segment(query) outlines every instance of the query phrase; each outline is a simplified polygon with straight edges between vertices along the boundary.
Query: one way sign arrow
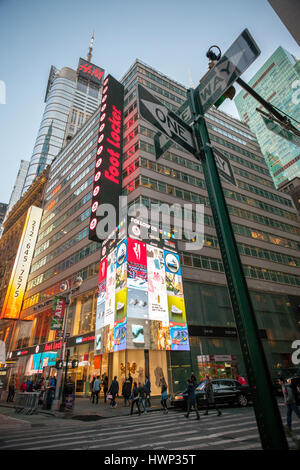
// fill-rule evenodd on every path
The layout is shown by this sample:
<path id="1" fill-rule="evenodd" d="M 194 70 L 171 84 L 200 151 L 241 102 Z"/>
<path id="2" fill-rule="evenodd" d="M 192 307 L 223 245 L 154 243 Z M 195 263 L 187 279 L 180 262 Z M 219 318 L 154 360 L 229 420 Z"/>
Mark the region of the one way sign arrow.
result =
<path id="1" fill-rule="evenodd" d="M 165 106 L 142 86 L 138 84 L 138 94 L 139 112 L 142 118 L 151 123 L 155 127 L 187 150 L 188 152 L 195 153 L 196 149 L 194 141 L 192 128 L 174 113 Z"/>

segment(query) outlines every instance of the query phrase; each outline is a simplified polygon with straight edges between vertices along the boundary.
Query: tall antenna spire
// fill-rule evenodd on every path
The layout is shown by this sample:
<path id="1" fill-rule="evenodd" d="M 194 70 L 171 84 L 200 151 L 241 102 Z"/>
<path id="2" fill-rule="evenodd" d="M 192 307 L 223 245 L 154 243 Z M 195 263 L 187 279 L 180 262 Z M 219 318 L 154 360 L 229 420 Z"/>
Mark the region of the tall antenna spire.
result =
<path id="1" fill-rule="evenodd" d="M 92 54 L 94 39 L 94 30 L 91 38 L 91 40 L 88 54 L 87 59 L 88 62 L 91 62 Z"/>
<path id="2" fill-rule="evenodd" d="M 192 79 L 190 69 L 188 69 L 188 74 L 190 83 L 190 87 L 194 89 L 194 85 Z"/>

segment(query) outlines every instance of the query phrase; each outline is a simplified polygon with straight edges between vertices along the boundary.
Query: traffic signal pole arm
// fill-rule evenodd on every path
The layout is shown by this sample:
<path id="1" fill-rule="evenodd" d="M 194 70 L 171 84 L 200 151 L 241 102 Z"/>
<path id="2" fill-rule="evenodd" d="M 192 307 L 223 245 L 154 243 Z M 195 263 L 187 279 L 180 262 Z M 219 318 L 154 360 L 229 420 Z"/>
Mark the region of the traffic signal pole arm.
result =
<path id="1" fill-rule="evenodd" d="M 263 98 L 251 87 L 243 80 L 240 77 L 236 79 L 236 83 L 237 83 L 243 88 L 255 99 L 277 120 L 286 128 L 292 131 L 297 135 L 300 135 L 300 133 L 298 129 L 294 126 L 291 123 L 287 116 L 283 116 L 281 113 L 277 111 L 273 105 L 268 102 Z"/>

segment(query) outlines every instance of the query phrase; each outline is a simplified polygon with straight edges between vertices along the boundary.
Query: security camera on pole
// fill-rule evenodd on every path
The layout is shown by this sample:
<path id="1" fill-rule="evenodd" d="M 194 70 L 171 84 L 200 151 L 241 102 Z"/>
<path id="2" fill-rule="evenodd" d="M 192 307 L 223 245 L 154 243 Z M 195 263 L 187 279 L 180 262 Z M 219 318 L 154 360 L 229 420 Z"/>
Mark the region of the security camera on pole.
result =
<path id="1" fill-rule="evenodd" d="M 57 376 L 55 393 L 55 397 L 52 404 L 52 410 L 59 410 L 60 406 L 60 401 L 62 397 L 61 388 L 63 368 L 64 363 L 65 359 L 66 345 L 66 338 L 69 307 L 71 301 L 71 297 L 74 292 L 78 291 L 83 281 L 81 277 L 77 276 L 74 282 L 74 287 L 68 290 L 68 283 L 64 281 L 60 287 L 60 291 L 64 294 L 59 296 L 65 300 L 66 308 L 64 319 L 63 327 L 62 344 L 60 358 L 57 362 Z"/>

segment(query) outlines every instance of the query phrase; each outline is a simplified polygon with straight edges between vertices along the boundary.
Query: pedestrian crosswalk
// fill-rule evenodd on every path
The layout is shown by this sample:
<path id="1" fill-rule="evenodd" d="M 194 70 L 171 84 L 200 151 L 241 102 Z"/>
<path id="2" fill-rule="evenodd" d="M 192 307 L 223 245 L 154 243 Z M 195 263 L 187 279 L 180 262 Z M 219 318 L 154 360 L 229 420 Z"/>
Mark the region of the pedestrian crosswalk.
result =
<path id="1" fill-rule="evenodd" d="M 140 415 L 114 417 L 90 423 L 79 422 L 78 426 L 74 426 L 74 421 L 58 428 L 53 425 L 45 428 L 35 429 L 27 429 L 25 433 L 19 430 L 14 432 L 10 431 L 0 437 L 0 450 L 26 449 L 31 450 L 62 450 L 66 449 L 81 450 L 92 450 L 96 449 L 111 450 L 152 450 L 156 449 L 169 450 L 225 449 L 261 449 L 253 408 L 243 409 L 225 409 L 219 418 L 216 413 L 212 412 L 207 416 L 201 415 L 199 422 L 193 414 L 187 419 L 184 412 L 178 411 L 170 411 L 165 415 L 158 411 Z M 293 429 L 300 436 L 300 422 L 294 422 Z"/>

